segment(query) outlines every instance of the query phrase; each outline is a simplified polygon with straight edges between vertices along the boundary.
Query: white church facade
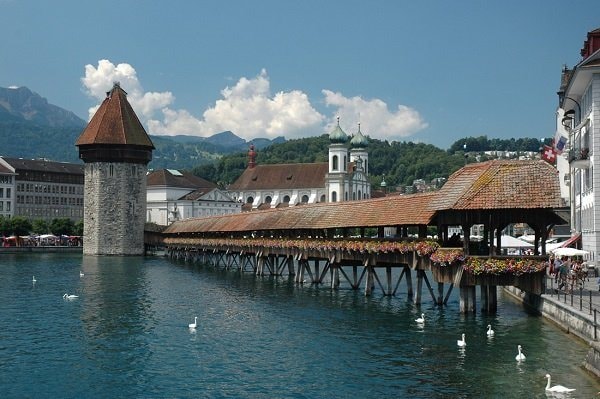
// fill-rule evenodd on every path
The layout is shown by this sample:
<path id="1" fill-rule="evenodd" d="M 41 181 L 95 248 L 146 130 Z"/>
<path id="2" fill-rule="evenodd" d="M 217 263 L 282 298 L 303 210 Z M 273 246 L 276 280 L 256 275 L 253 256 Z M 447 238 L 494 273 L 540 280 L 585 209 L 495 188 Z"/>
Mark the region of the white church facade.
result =
<path id="1" fill-rule="evenodd" d="M 256 153 L 252 145 L 248 154 L 248 166 L 239 178 L 227 188 L 230 197 L 244 204 L 244 210 L 263 209 L 301 205 L 307 203 L 350 201 L 371 198 L 371 186 L 368 179 L 369 158 L 367 149 L 368 139 L 362 134 L 359 124 L 357 133 L 350 137 L 340 128 L 339 119 L 337 125 L 329 135 L 330 142 L 328 158 L 328 162 L 293 164 L 274 164 L 256 165 Z"/>

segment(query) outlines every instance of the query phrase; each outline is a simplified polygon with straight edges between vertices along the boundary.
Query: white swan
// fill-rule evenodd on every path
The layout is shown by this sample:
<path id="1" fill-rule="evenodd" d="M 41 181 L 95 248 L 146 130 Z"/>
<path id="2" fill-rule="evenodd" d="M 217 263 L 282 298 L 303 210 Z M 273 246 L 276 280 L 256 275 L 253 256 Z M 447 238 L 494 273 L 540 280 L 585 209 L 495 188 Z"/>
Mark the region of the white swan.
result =
<path id="1" fill-rule="evenodd" d="M 67 294 L 66 292 L 63 296 L 64 299 L 70 299 L 68 300 L 74 299 L 79 297 L 77 295 Z"/>
<path id="2" fill-rule="evenodd" d="M 424 313 L 421 313 L 421 317 L 420 317 L 416 319 L 415 318 L 415 322 L 420 323 L 418 324 L 423 324 L 425 321 L 424 317 Z"/>
<path id="3" fill-rule="evenodd" d="M 461 340 L 457 340 L 457 345 L 460 347 L 465 347 L 466 345 L 465 336 L 464 332 L 462 335 L 462 339 Z"/>
<path id="4" fill-rule="evenodd" d="M 526 356 L 522 353 L 522 346 L 520 345 L 517 346 L 518 352 L 518 353 L 516 357 L 514 358 L 518 361 L 522 361 L 526 360 Z"/>
<path id="5" fill-rule="evenodd" d="M 572 388 L 568 388 L 561 385 L 556 385 L 552 387 L 550 387 L 551 383 L 551 378 L 550 374 L 546 374 L 545 378 L 547 378 L 547 384 L 545 390 L 545 391 L 550 392 L 565 393 L 574 391 L 577 389 Z"/>
<path id="6" fill-rule="evenodd" d="M 487 327 L 487 331 L 486 333 L 488 337 L 491 337 L 495 335 L 494 330 L 492 330 L 491 326 L 489 323 Z"/>
<path id="7" fill-rule="evenodd" d="M 32 281 L 34 284 L 37 280 L 36 281 L 35 276 L 32 277 Z"/>
<path id="8" fill-rule="evenodd" d="M 191 329 L 195 329 L 197 326 L 197 317 L 194 317 L 194 323 L 189 324 L 189 328 Z"/>
<path id="9" fill-rule="evenodd" d="M 81 271 L 80 270 L 79 276 L 82 277 L 84 276 L 84 273 Z"/>

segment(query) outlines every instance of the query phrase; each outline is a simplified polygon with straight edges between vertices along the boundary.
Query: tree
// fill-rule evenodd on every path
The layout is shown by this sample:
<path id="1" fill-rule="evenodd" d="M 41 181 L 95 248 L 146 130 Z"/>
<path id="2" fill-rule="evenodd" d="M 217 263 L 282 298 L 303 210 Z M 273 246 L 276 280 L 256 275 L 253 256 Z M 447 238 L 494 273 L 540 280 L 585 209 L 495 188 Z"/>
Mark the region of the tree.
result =
<path id="1" fill-rule="evenodd" d="M 44 234 L 48 233 L 49 229 L 48 222 L 42 219 L 34 219 L 32 223 L 32 232 L 38 234 Z"/>
<path id="2" fill-rule="evenodd" d="M 75 222 L 74 228 L 73 235 L 79 236 L 83 236 L 84 227 L 84 223 L 83 220 L 77 220 L 79 221 Z"/>
<path id="3" fill-rule="evenodd" d="M 52 234 L 59 236 L 62 235 L 73 235 L 74 228 L 74 224 L 71 219 L 67 218 L 56 218 L 51 221 L 49 227 Z"/>
<path id="4" fill-rule="evenodd" d="M 10 219 L 10 229 L 13 235 L 22 236 L 29 235 L 30 231 L 32 230 L 32 226 L 31 222 L 27 219 L 20 216 L 16 216 Z"/>
<path id="5" fill-rule="evenodd" d="M 12 230 L 10 219 L 0 215 L 0 235 L 4 236 L 8 236 Z"/>

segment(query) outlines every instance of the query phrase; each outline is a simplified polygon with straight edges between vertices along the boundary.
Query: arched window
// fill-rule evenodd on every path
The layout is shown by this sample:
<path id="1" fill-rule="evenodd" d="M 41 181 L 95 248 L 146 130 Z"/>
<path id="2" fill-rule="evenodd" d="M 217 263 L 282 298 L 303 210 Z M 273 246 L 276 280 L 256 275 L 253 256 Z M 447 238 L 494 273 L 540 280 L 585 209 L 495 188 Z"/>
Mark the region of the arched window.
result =
<path id="1" fill-rule="evenodd" d="M 349 195 L 347 191 L 345 193 L 345 201 L 348 201 L 349 197 Z"/>
<path id="2" fill-rule="evenodd" d="M 344 159 L 343 166 L 343 170 L 346 171 L 347 169 L 347 157 L 344 155 L 343 161 Z"/>
<path id="3" fill-rule="evenodd" d="M 290 201 L 290 197 L 287 195 L 286 194 L 283 198 L 283 202 L 285 203 L 289 203 Z"/>
<path id="4" fill-rule="evenodd" d="M 320 198 L 320 202 L 326 202 L 326 196 L 323 194 Z"/>
<path id="5" fill-rule="evenodd" d="M 249 196 L 246 201 L 246 203 L 250 203 L 250 204 L 254 202 L 254 200 L 252 196 Z"/>
<path id="6" fill-rule="evenodd" d="M 353 198 L 351 199 L 356 200 L 356 194 L 357 193 L 353 192 Z"/>
<path id="7" fill-rule="evenodd" d="M 266 196 L 265 199 L 264 203 L 269 204 L 273 201 L 272 200 L 271 196 Z"/>
<path id="8" fill-rule="evenodd" d="M 339 160 L 337 155 L 334 155 L 332 159 L 332 164 L 333 162 L 332 169 L 332 170 L 337 171 L 339 167 Z"/>
<path id="9" fill-rule="evenodd" d="M 334 190 L 331 194 L 331 202 L 337 202 L 337 194 Z"/>
<path id="10" fill-rule="evenodd" d="M 358 198 L 361 199 L 362 198 L 362 194 L 360 189 L 358 192 Z"/>
<path id="11" fill-rule="evenodd" d="M 308 203 L 309 199 L 308 195 L 303 195 L 301 199 L 301 202 L 304 203 Z"/>

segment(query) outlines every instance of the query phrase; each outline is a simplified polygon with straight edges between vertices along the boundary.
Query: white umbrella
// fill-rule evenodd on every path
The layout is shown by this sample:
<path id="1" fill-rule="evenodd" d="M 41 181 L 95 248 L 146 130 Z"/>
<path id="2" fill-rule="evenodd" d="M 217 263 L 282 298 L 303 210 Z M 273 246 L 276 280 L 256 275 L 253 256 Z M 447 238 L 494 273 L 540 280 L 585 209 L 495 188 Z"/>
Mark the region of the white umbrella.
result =
<path id="1" fill-rule="evenodd" d="M 582 250 L 570 247 L 561 247 L 551 250 L 551 252 L 556 256 L 581 256 L 588 255 L 589 251 Z"/>
<path id="2" fill-rule="evenodd" d="M 532 248 L 535 246 L 534 245 L 520 239 L 513 237 L 509 235 L 502 235 L 501 238 L 501 247 L 504 248 Z"/>

